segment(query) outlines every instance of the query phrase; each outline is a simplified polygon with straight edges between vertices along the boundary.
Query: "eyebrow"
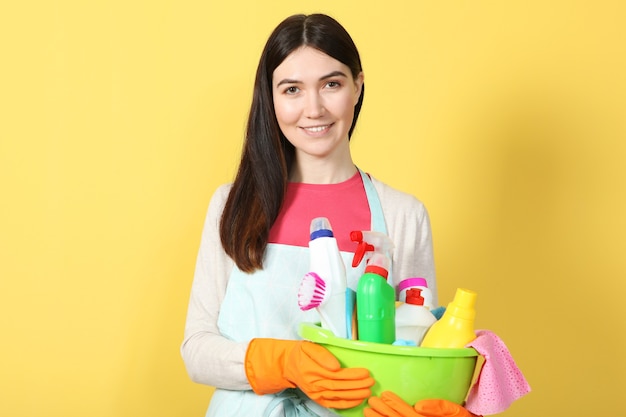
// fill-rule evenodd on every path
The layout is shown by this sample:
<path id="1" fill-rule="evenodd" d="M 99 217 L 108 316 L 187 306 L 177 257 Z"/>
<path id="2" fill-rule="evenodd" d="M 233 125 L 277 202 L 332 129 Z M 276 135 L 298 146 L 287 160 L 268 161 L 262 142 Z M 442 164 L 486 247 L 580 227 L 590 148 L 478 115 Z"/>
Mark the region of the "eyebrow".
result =
<path id="1" fill-rule="evenodd" d="M 338 76 L 347 78 L 347 76 L 344 72 L 340 71 L 337 70 L 330 73 L 319 78 L 319 82 L 327 79 L 330 78 Z M 297 84 L 302 83 L 302 81 L 291 79 L 282 79 L 276 86 L 278 87 L 284 84 Z"/>

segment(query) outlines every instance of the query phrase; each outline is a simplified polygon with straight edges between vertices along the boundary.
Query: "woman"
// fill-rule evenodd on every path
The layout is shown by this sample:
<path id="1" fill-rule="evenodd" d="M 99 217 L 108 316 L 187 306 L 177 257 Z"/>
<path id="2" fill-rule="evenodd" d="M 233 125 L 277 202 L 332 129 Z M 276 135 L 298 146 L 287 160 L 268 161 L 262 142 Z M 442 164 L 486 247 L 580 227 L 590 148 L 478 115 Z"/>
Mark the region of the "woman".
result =
<path id="1" fill-rule="evenodd" d="M 349 262 L 357 245 L 348 238 L 351 230 L 375 230 L 389 234 L 395 245 L 392 274 L 397 277 L 425 276 L 437 303 L 429 218 L 423 204 L 413 197 L 393 189 L 358 170 L 352 160 L 349 144 L 363 102 L 364 80 L 359 54 L 350 36 L 340 24 L 326 15 L 294 15 L 281 22 L 270 36 L 262 53 L 257 71 L 244 149 L 234 184 L 220 187 L 211 200 L 202 237 L 191 294 L 182 353 L 188 372 L 194 381 L 216 387 L 207 416 L 287 415 L 295 408 L 307 415 L 334 415 L 327 408 L 348 408 L 359 404 L 371 395 L 370 388 L 374 382 L 366 369 L 343 368 L 327 350 L 315 344 L 298 340 L 297 327 L 301 321 L 318 321 L 315 311 L 301 312 L 297 305 L 297 292 L 302 276 L 309 270 L 308 235 L 310 220 L 315 217 L 328 217 L 345 260 L 349 282 L 354 283 L 363 272 L 363 265 L 352 269 Z"/>

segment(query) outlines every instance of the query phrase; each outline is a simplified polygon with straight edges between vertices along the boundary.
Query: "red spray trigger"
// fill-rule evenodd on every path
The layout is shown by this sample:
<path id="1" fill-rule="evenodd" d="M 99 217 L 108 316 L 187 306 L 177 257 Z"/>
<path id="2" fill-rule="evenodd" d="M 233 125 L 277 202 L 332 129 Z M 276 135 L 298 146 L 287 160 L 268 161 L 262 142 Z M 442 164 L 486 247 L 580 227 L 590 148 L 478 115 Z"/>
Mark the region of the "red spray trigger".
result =
<path id="1" fill-rule="evenodd" d="M 352 267 L 358 266 L 362 260 L 366 252 L 372 251 L 376 250 L 374 246 L 363 241 L 363 233 L 360 231 L 352 231 L 350 234 L 351 241 L 358 243 L 357 248 L 354 255 L 352 263 Z"/>

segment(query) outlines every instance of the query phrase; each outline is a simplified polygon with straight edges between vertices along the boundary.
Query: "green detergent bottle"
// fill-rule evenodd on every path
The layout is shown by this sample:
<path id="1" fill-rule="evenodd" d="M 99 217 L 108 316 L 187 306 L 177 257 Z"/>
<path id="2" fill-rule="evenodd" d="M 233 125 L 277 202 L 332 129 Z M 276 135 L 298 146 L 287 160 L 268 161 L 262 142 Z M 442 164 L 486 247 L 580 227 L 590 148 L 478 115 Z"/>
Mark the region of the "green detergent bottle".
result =
<path id="1" fill-rule="evenodd" d="M 391 344 L 395 341 L 395 289 L 387 282 L 390 260 L 385 254 L 375 253 L 367 265 L 364 273 L 358 281 L 356 298 L 357 306 L 357 318 L 358 340 L 380 343 Z"/>

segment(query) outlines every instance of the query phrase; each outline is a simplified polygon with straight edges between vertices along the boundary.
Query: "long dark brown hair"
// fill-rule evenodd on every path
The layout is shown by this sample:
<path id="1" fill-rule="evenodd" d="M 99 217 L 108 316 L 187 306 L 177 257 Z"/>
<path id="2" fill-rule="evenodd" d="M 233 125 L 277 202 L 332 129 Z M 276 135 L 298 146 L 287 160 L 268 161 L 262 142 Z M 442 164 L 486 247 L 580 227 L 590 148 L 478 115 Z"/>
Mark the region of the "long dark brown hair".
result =
<path id="1" fill-rule="evenodd" d="M 276 220 L 284 198 L 288 178 L 295 156 L 295 149 L 282 133 L 278 125 L 274 109 L 272 86 L 273 72 L 287 56 L 300 47 L 308 46 L 319 50 L 349 67 L 355 80 L 362 71 L 359 53 L 350 35 L 335 19 L 323 14 L 290 16 L 279 24 L 271 34 L 264 48 L 258 65 L 242 155 L 238 171 L 225 205 L 220 224 L 220 238 L 225 251 L 234 261 L 238 268 L 245 272 L 252 272 L 263 267 L 263 258 L 272 224 Z M 351 138 L 363 102 L 364 86 L 355 108 L 354 117 L 348 134 Z"/>

